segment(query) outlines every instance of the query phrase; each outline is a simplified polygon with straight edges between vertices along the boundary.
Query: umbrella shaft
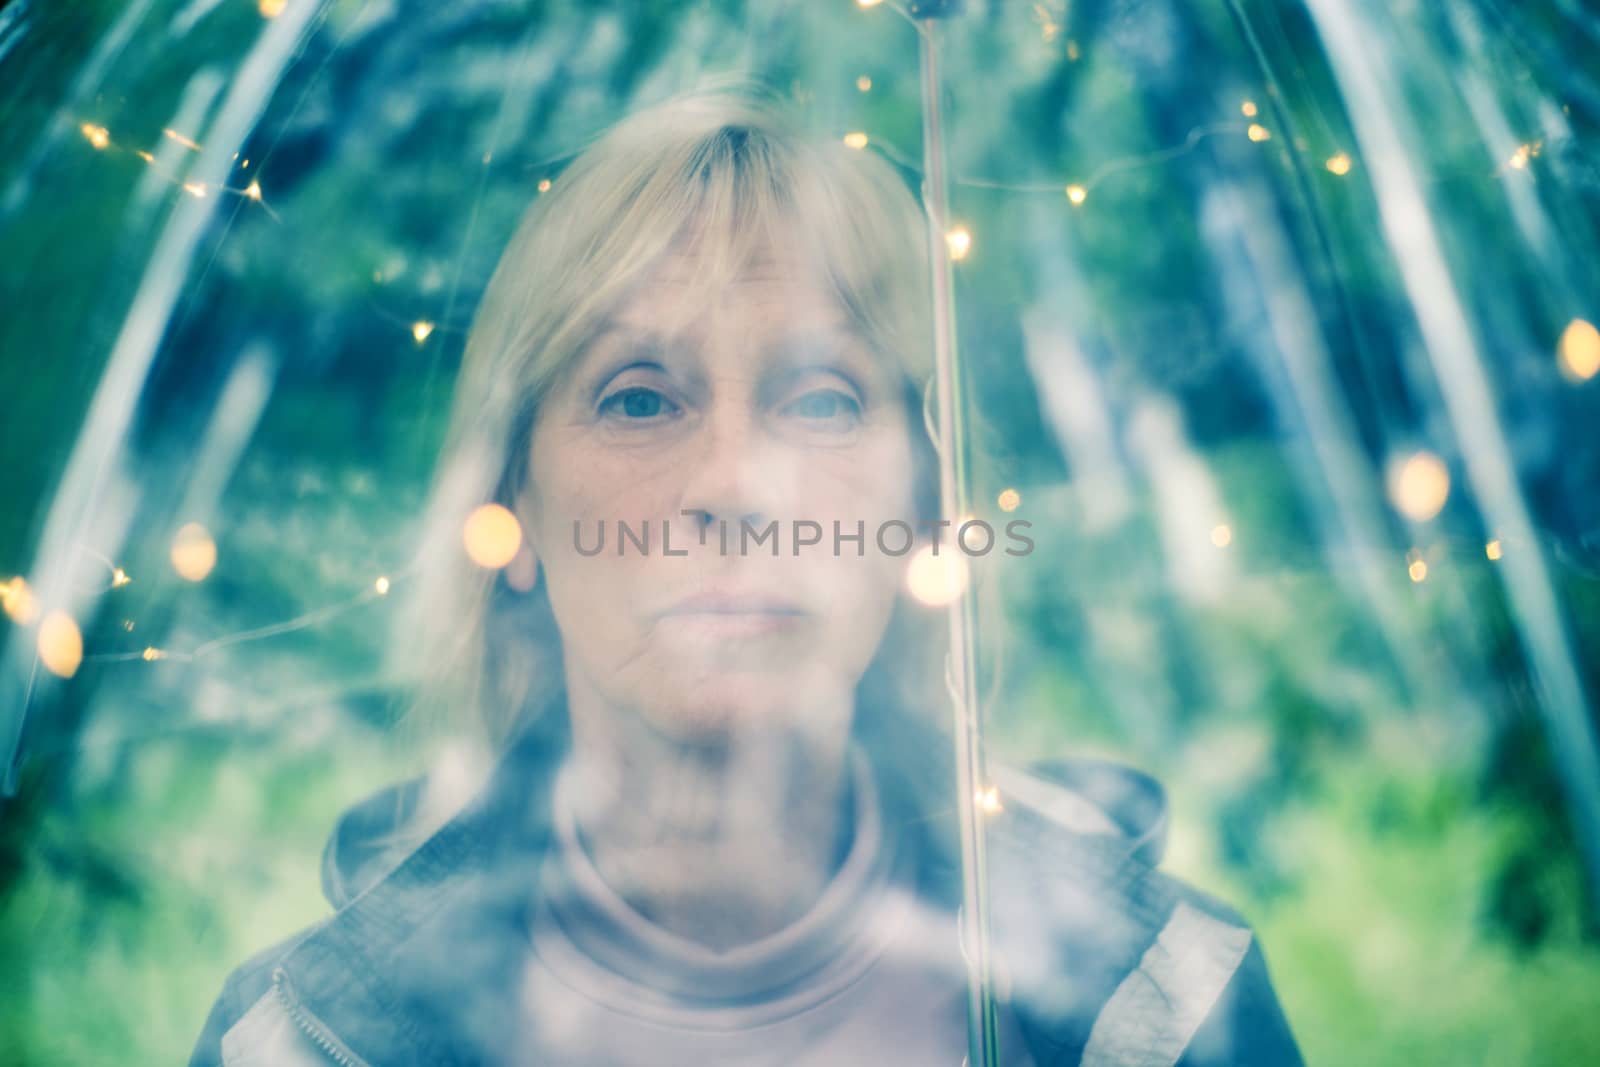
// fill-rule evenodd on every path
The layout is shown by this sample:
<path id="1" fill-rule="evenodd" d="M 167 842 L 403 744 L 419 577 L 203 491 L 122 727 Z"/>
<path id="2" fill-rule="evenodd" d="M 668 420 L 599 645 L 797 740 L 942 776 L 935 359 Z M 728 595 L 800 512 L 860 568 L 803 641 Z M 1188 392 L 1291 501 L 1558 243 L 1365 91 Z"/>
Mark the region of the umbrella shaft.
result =
<path id="1" fill-rule="evenodd" d="M 970 584 L 949 607 L 949 644 L 947 675 L 954 711 L 954 740 L 963 878 L 960 932 L 968 967 L 968 1067 L 997 1067 L 999 1059 L 990 952 L 984 824 L 977 803 L 984 777 L 976 684 L 976 620 L 974 590 Z M 941 513 L 956 525 L 968 514 L 968 494 L 951 267 L 947 243 L 947 191 L 943 151 L 937 21 L 918 21 L 921 52 L 924 160 L 924 198 L 928 222 L 934 322 L 934 345 Z"/>

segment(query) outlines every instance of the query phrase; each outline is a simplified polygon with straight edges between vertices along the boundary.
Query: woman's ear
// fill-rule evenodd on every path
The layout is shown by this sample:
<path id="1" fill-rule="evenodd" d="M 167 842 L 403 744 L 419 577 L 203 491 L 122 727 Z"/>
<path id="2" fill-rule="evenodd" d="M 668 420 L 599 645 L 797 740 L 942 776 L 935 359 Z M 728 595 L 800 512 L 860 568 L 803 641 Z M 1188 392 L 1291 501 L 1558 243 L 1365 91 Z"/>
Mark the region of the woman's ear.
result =
<path id="1" fill-rule="evenodd" d="M 506 583 L 519 592 L 530 592 L 537 582 L 539 567 L 539 550 L 535 533 L 537 515 L 534 495 L 528 487 L 515 494 L 512 509 L 521 529 L 522 544 L 516 554 L 503 571 Z"/>

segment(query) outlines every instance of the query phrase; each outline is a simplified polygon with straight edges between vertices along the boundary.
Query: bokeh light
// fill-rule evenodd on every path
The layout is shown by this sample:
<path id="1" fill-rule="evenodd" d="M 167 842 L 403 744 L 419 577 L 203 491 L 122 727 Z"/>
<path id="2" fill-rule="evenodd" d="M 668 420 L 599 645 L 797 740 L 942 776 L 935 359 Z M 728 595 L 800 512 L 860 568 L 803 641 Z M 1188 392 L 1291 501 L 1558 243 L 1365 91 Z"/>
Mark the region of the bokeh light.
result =
<path id="1" fill-rule="evenodd" d="M 1391 502 L 1398 511 L 1413 522 L 1426 522 L 1436 517 L 1443 508 L 1449 497 L 1451 481 L 1448 469 L 1442 459 L 1433 452 L 1422 450 L 1391 462 L 1388 473 L 1388 490 Z"/>
<path id="2" fill-rule="evenodd" d="M 1600 329 L 1585 319 L 1579 318 L 1573 320 L 1564 330 L 1558 345 L 1558 356 L 1562 370 L 1571 378 L 1580 381 L 1587 381 L 1600 372 Z"/>
<path id="3" fill-rule="evenodd" d="M 198 523 L 189 523 L 181 527 L 175 535 L 170 548 L 169 557 L 174 570 L 183 578 L 191 582 L 200 582 L 208 576 L 216 565 L 218 556 L 216 544 L 206 527 Z"/>
<path id="4" fill-rule="evenodd" d="M 520 523 L 510 510 L 499 504 L 489 502 L 472 511 L 463 524 L 462 537 L 467 554 L 473 562 L 487 569 L 501 569 L 511 562 L 522 545 L 522 533 Z"/>
<path id="5" fill-rule="evenodd" d="M 959 599 L 967 589 L 970 579 L 970 566 L 961 551 L 953 545 L 944 544 L 935 556 L 932 545 L 925 545 L 913 553 L 906 568 L 906 588 L 915 600 L 928 607 L 940 607 L 949 605 Z"/>
<path id="6" fill-rule="evenodd" d="M 76 673 L 83 657 L 83 642 L 80 630 L 76 622 L 64 612 L 57 610 L 48 613 L 40 623 L 37 644 L 38 656 L 43 666 L 52 673 L 63 678 L 70 678 Z"/>

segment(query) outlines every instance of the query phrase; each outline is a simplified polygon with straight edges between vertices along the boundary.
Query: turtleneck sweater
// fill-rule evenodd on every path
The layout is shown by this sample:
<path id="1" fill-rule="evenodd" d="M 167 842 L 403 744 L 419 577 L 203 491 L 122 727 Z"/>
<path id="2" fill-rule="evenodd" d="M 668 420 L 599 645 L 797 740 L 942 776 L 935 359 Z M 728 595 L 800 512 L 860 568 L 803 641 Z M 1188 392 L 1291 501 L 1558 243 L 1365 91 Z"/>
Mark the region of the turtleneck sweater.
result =
<path id="1" fill-rule="evenodd" d="M 836 868 L 813 905 L 796 920 L 769 935 L 719 952 L 654 924 L 606 884 L 584 846 L 575 815 L 574 774 L 566 767 L 554 782 L 552 843 L 543 862 L 531 920 L 531 943 L 520 992 L 523 1025 L 512 1061 L 529 1065 L 741 1064 L 746 1065 L 898 1064 L 959 1067 L 966 1053 L 965 976 L 954 915 L 920 900 L 913 889 L 915 858 L 883 817 L 871 768 L 861 751 L 853 751 L 844 799 L 848 837 Z M 1017 1034 L 1002 1033 L 1007 1065 L 1027 1065 Z"/>

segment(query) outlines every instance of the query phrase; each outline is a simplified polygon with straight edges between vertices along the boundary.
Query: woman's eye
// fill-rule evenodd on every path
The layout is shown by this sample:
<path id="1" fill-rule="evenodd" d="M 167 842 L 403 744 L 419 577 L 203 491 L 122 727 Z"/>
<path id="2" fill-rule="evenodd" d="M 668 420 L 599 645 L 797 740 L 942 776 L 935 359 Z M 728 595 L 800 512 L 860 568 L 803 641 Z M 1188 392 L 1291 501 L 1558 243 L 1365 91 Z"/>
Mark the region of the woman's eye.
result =
<path id="1" fill-rule="evenodd" d="M 860 414 L 860 405 L 854 398 L 843 392 L 831 389 L 819 389 L 808 393 L 787 404 L 784 409 L 785 413 L 811 420 L 830 421 L 853 419 Z"/>
<path id="2" fill-rule="evenodd" d="M 677 409 L 662 393 L 646 387 L 636 386 L 619 390 L 602 400 L 599 409 L 602 415 L 611 415 L 630 420 L 647 420 L 671 413 Z"/>

